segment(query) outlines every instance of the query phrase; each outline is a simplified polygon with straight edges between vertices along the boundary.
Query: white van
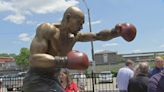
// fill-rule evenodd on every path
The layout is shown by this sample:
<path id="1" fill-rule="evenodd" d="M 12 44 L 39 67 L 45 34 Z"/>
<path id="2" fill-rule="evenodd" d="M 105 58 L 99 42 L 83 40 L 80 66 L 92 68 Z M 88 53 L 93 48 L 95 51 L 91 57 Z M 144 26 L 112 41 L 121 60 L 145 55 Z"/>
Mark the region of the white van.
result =
<path id="1" fill-rule="evenodd" d="M 99 77 L 99 83 L 113 83 L 113 73 L 112 75 L 111 71 L 103 71 L 98 75 Z"/>

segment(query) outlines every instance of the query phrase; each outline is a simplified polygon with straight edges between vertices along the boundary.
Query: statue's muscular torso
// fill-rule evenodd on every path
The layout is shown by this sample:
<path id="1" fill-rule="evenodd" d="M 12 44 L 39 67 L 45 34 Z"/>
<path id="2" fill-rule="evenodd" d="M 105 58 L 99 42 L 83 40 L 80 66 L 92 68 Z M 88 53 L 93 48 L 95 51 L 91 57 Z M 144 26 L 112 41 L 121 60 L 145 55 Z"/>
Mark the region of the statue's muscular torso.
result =
<path id="1" fill-rule="evenodd" d="M 31 66 L 40 67 L 54 67 L 54 60 L 55 56 L 66 56 L 69 51 L 71 51 L 76 41 L 75 36 L 71 37 L 67 34 L 59 30 L 60 25 L 54 25 L 47 23 L 45 23 L 41 25 L 37 28 L 36 34 L 32 42 L 30 49 L 31 56 L 30 57 L 30 64 Z"/>
<path id="2" fill-rule="evenodd" d="M 71 51 L 75 43 L 76 42 L 75 37 L 69 37 L 69 35 L 65 33 L 62 33 L 59 29 L 58 27 L 61 25 L 52 25 L 48 23 L 46 23 L 41 25 L 37 28 L 37 30 L 36 35 L 31 45 L 31 53 L 34 54 L 40 53 L 49 54 L 53 56 L 66 56 L 69 51 Z M 36 44 L 40 42 L 41 42 L 40 44 Z M 40 49 L 40 46 L 44 46 L 42 47 Z"/>
<path id="3" fill-rule="evenodd" d="M 55 56 L 66 56 L 69 51 L 71 51 L 76 41 L 75 42 L 75 38 L 71 38 L 67 36 L 69 35 L 61 35 L 61 33 L 62 32 L 58 31 L 54 34 L 53 35 L 53 36 L 49 38 L 48 42 L 48 46 L 47 53 L 48 54 Z"/>

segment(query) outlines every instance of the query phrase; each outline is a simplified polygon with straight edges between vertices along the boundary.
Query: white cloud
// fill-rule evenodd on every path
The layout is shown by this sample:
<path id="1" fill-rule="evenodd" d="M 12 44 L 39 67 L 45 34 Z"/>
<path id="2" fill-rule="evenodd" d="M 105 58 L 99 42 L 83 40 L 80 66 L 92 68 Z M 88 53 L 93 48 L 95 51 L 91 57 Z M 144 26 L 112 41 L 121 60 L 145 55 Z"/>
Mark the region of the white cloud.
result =
<path id="1" fill-rule="evenodd" d="M 47 2 L 44 1 L 46 0 L 40 0 L 39 2 L 41 3 L 36 3 L 36 6 L 38 7 L 31 7 L 30 10 L 36 13 L 42 13 L 42 14 L 54 12 L 62 11 L 66 9 L 67 7 L 78 4 L 78 1 L 74 0 L 64 1 L 66 0 L 47 0 Z M 32 2 L 35 0 L 31 0 Z"/>
<path id="2" fill-rule="evenodd" d="M 19 15 L 10 15 L 5 18 L 3 19 L 6 20 L 7 20 L 17 24 L 22 24 L 25 20 L 25 16 Z"/>
<path id="3" fill-rule="evenodd" d="M 26 21 L 26 24 L 37 24 L 37 21 Z"/>
<path id="4" fill-rule="evenodd" d="M 101 23 L 101 20 L 99 20 L 91 22 L 92 25 L 99 24 Z"/>
<path id="5" fill-rule="evenodd" d="M 22 33 L 18 36 L 19 40 L 24 41 L 26 42 L 31 40 L 31 36 L 30 38 L 29 34 L 26 33 Z"/>
<path id="6" fill-rule="evenodd" d="M 101 49 L 102 50 L 95 50 L 95 53 L 99 53 L 105 51 Z"/>
<path id="7" fill-rule="evenodd" d="M 10 2 L 0 1 L 0 12 L 7 11 L 16 11 L 12 6 L 12 4 Z"/>
<path id="8" fill-rule="evenodd" d="M 96 20 L 98 21 L 92 21 L 91 24 L 94 25 L 99 24 L 103 21 L 99 20 Z M 89 23 L 90 22 L 86 23 L 89 24 Z"/>
<path id="9" fill-rule="evenodd" d="M 142 51 L 139 49 L 134 50 L 132 52 L 134 53 L 138 53 Z"/>
<path id="10" fill-rule="evenodd" d="M 160 48 L 164 48 L 164 44 L 162 44 L 161 43 Z"/>
<path id="11" fill-rule="evenodd" d="M 35 13 L 38 14 L 42 14 L 53 13 L 61 11 L 64 11 L 67 7 L 72 6 L 74 6 L 78 4 L 79 2 L 76 0 L 66 0 L 68 1 L 62 0 L 45 0 L 47 1 L 43 0 L 18 0 L 20 1 L 16 0 L 4 0 L 0 1 L 0 12 L 10 12 L 9 15 L 8 15 L 3 19 L 8 21 L 10 21 L 14 23 L 21 24 L 21 23 L 25 23 L 25 21 L 27 21 L 26 17 L 28 16 L 26 15 L 31 15 Z M 12 16 L 11 14 L 12 12 Z"/>
<path id="12" fill-rule="evenodd" d="M 118 43 L 112 43 L 108 44 L 103 44 L 102 47 L 109 47 L 118 46 Z"/>

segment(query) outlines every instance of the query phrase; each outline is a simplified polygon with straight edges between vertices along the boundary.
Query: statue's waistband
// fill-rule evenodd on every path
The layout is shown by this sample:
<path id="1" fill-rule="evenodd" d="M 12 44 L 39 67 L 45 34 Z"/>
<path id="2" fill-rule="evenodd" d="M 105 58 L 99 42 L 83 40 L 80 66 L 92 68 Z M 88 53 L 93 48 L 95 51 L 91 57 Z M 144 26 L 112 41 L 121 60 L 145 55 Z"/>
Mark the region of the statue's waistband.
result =
<path id="1" fill-rule="evenodd" d="M 52 76 L 59 75 L 60 69 L 61 68 L 42 68 L 34 67 L 30 67 L 29 72 L 29 73 L 34 74 L 43 75 Z"/>

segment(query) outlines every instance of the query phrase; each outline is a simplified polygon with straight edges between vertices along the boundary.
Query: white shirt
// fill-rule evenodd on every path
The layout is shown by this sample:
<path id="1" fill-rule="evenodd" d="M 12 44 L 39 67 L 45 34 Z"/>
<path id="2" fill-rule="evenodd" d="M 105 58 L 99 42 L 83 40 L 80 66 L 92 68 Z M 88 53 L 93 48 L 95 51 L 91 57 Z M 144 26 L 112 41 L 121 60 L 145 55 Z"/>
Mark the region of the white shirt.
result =
<path id="1" fill-rule="evenodd" d="M 127 90 L 128 85 L 129 83 L 129 79 L 133 77 L 134 76 L 134 72 L 128 67 L 124 67 L 120 69 L 119 70 L 117 75 L 117 79 L 116 79 L 117 81 L 117 85 L 120 91 L 121 90 Z"/>

